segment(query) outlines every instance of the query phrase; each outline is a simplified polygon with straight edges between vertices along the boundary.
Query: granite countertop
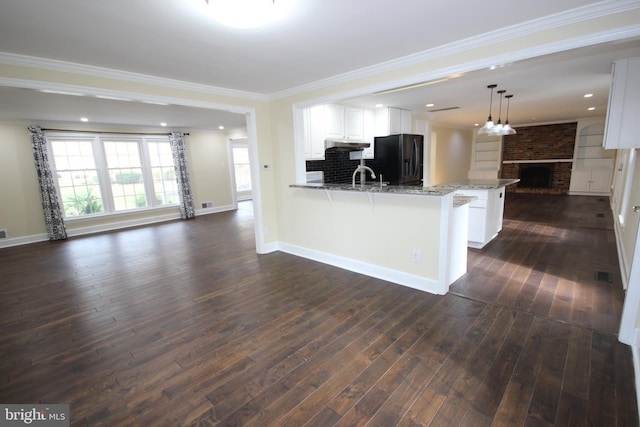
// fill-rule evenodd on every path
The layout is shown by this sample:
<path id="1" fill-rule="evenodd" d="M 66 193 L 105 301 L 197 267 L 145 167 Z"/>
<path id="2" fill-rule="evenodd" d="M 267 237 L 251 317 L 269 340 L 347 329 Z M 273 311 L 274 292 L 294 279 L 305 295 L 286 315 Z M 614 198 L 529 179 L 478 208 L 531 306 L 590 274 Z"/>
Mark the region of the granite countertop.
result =
<path id="1" fill-rule="evenodd" d="M 453 192 L 456 188 L 444 188 L 413 186 L 382 185 L 373 183 L 362 185 L 357 183 L 355 187 L 351 184 L 319 183 L 308 183 L 306 184 L 293 184 L 289 187 L 296 188 L 322 190 L 340 191 L 363 192 L 394 194 L 428 195 L 431 196 L 443 196 Z"/>
<path id="2" fill-rule="evenodd" d="M 519 179 L 469 179 L 443 184 L 439 184 L 433 187 L 440 189 L 449 189 L 453 190 L 460 189 L 495 189 L 507 186 L 508 185 L 514 184 L 520 181 Z"/>
<path id="3" fill-rule="evenodd" d="M 473 196 L 454 196 L 453 201 L 453 206 L 454 208 L 463 206 L 472 202 L 478 199 L 477 197 Z"/>

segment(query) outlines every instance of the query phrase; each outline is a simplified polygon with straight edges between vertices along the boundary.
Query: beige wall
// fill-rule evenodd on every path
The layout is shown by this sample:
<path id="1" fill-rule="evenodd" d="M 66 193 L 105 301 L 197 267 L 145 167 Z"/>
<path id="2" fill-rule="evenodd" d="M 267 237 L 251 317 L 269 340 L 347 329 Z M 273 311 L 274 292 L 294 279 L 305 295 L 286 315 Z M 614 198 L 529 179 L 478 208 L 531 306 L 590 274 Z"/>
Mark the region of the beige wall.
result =
<path id="1" fill-rule="evenodd" d="M 436 136 L 435 159 L 435 173 L 433 185 L 463 180 L 467 180 L 471 162 L 473 136 L 473 131 L 469 130 L 464 130 L 438 126 L 432 126 L 432 131 Z"/>
<path id="2" fill-rule="evenodd" d="M 30 133 L 25 125 L 0 125 L 0 229 L 6 229 L 9 239 L 46 234 L 46 229 L 32 151 Z"/>
<path id="3" fill-rule="evenodd" d="M 213 208 L 228 207 L 233 204 L 231 188 L 230 171 L 228 162 L 227 139 L 227 133 L 212 131 L 191 131 L 189 136 L 185 137 L 188 157 L 190 177 L 196 210 L 201 208 L 203 202 L 213 202 Z"/>

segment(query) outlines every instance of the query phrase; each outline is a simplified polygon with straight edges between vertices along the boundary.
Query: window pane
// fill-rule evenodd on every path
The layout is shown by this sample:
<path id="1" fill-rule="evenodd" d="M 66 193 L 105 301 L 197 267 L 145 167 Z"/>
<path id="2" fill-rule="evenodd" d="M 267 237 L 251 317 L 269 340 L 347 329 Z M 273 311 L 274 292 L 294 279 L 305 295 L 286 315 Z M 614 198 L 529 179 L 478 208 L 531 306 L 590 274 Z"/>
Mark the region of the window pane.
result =
<path id="1" fill-rule="evenodd" d="M 147 200 L 144 187 L 144 180 L 141 165 L 141 159 L 139 145 L 139 141 L 104 141 L 104 146 L 107 159 L 107 166 L 110 178 L 115 211 L 134 209 L 148 206 Z"/>
<path id="2" fill-rule="evenodd" d="M 175 204 L 179 203 L 176 177 L 175 173 L 173 157 L 169 142 L 148 142 L 148 149 L 150 156 L 150 161 L 153 179 L 155 202 L 156 206 Z"/>
<path id="3" fill-rule="evenodd" d="M 251 184 L 251 180 L 249 160 L 249 151 L 247 147 L 233 147 L 233 154 L 236 185 L 236 189 L 238 192 L 245 191 L 251 191 L 252 187 Z"/>
<path id="4" fill-rule="evenodd" d="M 98 176 L 94 160 L 91 140 L 53 140 L 51 145 L 56 176 L 61 197 L 61 201 L 65 217 L 71 217 L 104 212 L 101 193 L 98 180 Z"/>

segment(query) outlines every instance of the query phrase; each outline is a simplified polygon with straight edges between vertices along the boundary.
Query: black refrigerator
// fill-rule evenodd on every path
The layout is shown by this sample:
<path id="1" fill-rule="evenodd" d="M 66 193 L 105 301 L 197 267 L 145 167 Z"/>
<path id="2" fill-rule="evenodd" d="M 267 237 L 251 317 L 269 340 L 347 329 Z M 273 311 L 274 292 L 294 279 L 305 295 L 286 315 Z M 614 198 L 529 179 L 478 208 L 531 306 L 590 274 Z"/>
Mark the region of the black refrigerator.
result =
<path id="1" fill-rule="evenodd" d="M 383 176 L 382 180 L 392 185 L 422 185 L 423 174 L 424 142 L 424 137 L 421 135 L 407 134 L 399 134 L 380 137 L 375 137 L 374 142 L 374 156 L 376 169 L 375 173 L 381 173 Z"/>

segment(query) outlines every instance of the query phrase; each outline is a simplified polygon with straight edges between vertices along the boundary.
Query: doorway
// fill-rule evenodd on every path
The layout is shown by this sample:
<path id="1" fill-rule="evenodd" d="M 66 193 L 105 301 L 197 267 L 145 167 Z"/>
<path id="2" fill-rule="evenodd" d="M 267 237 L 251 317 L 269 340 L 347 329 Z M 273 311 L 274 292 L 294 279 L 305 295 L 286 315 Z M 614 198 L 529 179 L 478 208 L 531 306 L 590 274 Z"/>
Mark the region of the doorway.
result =
<path id="1" fill-rule="evenodd" d="M 235 202 L 249 201 L 253 199 L 252 186 L 249 145 L 246 138 L 231 138 L 229 145 L 229 149 L 231 160 L 231 173 L 233 198 Z"/>

